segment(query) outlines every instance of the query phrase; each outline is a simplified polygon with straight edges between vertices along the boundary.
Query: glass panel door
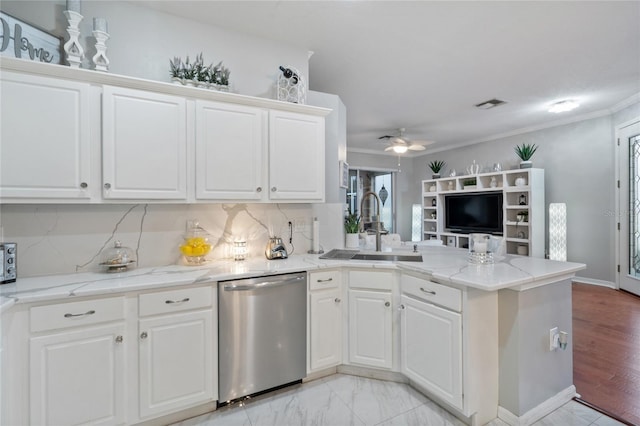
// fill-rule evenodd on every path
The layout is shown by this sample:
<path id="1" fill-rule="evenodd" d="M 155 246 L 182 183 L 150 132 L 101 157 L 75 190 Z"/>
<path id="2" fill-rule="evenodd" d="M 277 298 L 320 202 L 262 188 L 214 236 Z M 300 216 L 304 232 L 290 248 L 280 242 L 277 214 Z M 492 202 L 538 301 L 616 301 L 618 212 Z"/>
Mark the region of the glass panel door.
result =
<path id="1" fill-rule="evenodd" d="M 619 236 L 619 249 L 620 275 L 619 284 L 621 289 L 640 295 L 640 121 L 620 130 L 619 135 L 620 198 L 618 215 L 620 227 Z"/>

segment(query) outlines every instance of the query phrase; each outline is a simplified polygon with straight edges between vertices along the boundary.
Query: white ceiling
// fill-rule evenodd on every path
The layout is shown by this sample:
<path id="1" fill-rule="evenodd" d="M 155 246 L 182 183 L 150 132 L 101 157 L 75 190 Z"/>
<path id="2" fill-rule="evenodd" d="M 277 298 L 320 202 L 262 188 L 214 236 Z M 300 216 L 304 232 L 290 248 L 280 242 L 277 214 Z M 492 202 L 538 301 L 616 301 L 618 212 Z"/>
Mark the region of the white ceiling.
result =
<path id="1" fill-rule="evenodd" d="M 185 17 L 238 31 L 297 45 L 314 52 L 309 64 L 310 89 L 339 95 L 347 107 L 347 146 L 351 149 L 383 153 L 384 144 L 378 137 L 404 126 L 408 137 L 421 140 L 435 140 L 426 153 L 547 125 L 552 122 L 599 114 L 621 104 L 640 93 L 640 1 L 515 1 L 155 1 L 146 3 L 151 7 Z M 568 98 L 576 99 L 583 105 L 573 112 L 557 115 L 546 111 L 549 103 Z M 474 105 L 494 97 L 507 101 L 506 105 L 489 110 L 478 110 Z"/>

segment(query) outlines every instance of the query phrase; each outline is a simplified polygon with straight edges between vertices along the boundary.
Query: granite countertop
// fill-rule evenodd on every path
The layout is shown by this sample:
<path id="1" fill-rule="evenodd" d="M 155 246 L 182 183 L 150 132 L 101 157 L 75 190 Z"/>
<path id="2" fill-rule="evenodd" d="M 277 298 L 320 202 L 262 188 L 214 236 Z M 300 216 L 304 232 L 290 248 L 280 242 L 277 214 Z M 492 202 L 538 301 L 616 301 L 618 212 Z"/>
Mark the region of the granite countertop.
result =
<path id="1" fill-rule="evenodd" d="M 16 283 L 0 285 L 0 313 L 17 303 L 26 303 L 60 299 L 68 297 L 96 296 L 142 290 L 260 276 L 340 267 L 386 269 L 397 269 L 425 274 L 439 282 L 466 286 L 488 291 L 494 291 L 507 288 L 523 290 L 570 277 L 576 272 L 585 268 L 583 263 L 561 262 L 529 257 L 508 255 L 498 260 L 492 265 L 472 265 L 467 262 L 467 250 L 447 247 L 428 247 L 419 247 L 423 257 L 423 262 L 362 261 L 319 259 L 318 255 L 305 254 L 295 255 L 283 260 L 268 260 L 260 257 L 238 262 L 231 260 L 217 260 L 197 267 L 176 265 L 134 269 L 128 272 L 111 274 L 103 273 L 85 273 L 19 278 Z"/>

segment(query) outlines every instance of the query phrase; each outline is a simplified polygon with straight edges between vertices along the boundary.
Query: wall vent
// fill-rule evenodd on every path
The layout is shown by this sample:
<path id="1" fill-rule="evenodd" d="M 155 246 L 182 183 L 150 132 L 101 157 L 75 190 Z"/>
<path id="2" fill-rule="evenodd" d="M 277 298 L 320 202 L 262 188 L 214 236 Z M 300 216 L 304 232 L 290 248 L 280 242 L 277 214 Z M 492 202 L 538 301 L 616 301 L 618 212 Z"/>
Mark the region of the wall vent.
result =
<path id="1" fill-rule="evenodd" d="M 475 105 L 476 108 L 483 109 L 490 109 L 504 104 L 508 102 L 498 99 L 492 99 Z"/>

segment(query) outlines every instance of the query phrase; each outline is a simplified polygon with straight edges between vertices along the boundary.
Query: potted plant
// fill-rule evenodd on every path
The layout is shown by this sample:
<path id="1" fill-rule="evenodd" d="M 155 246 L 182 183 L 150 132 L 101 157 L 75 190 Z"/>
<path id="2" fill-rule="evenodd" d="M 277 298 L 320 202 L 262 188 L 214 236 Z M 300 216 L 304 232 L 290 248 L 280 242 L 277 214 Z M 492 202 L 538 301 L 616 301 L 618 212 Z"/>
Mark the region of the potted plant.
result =
<path id="1" fill-rule="evenodd" d="M 445 165 L 446 164 L 444 161 L 440 160 L 435 160 L 437 161 L 432 161 L 429 163 L 429 167 L 432 171 L 433 173 L 432 178 L 435 179 L 440 178 L 440 172 Z"/>
<path id="2" fill-rule="evenodd" d="M 477 182 L 476 178 L 467 178 L 469 179 L 465 179 L 462 181 L 463 187 L 463 189 L 475 189 L 477 186 Z"/>
<path id="3" fill-rule="evenodd" d="M 532 166 L 531 158 L 536 151 L 538 147 L 534 144 L 524 144 L 517 146 L 514 148 L 517 155 L 521 160 L 520 164 L 520 168 L 531 168 Z"/>
<path id="4" fill-rule="evenodd" d="M 184 75 L 184 67 L 181 58 L 175 56 L 174 59 L 170 61 L 170 70 L 172 81 L 176 84 L 183 84 L 182 82 Z"/>
<path id="5" fill-rule="evenodd" d="M 345 248 L 359 248 L 359 239 L 360 218 L 356 212 L 352 213 L 350 209 L 348 213 L 345 217 L 344 227 L 345 227 L 346 237 Z"/>
<path id="6" fill-rule="evenodd" d="M 516 223 L 521 223 L 519 222 L 527 223 L 528 221 L 528 211 L 518 211 L 516 215 Z"/>

